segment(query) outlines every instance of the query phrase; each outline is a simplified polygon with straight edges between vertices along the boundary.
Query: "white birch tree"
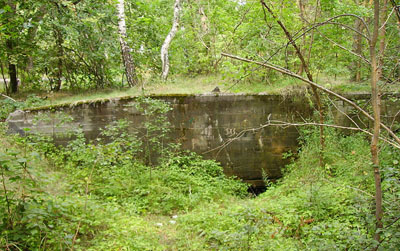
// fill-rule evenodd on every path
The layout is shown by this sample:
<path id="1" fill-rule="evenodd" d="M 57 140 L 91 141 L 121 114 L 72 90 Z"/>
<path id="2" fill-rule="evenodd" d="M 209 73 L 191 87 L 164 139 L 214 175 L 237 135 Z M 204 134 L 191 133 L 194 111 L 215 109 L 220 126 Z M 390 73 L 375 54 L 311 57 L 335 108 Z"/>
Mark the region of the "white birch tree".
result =
<path id="1" fill-rule="evenodd" d="M 174 6 L 174 14 L 172 27 L 170 31 L 165 39 L 163 44 L 161 48 L 161 52 L 162 70 L 162 79 L 165 80 L 167 79 L 169 72 L 170 65 L 169 60 L 168 51 L 171 43 L 178 30 L 180 13 L 181 11 L 181 0 L 176 0 Z"/>
<path id="2" fill-rule="evenodd" d="M 122 57 L 128 84 L 129 86 L 133 86 L 137 84 L 138 82 L 136 74 L 135 67 L 133 60 L 133 59 L 130 53 L 132 50 L 129 46 L 126 41 L 127 35 L 126 30 L 125 13 L 124 4 L 124 0 L 118 0 L 117 6 L 118 14 L 118 30 L 121 49 Z"/>

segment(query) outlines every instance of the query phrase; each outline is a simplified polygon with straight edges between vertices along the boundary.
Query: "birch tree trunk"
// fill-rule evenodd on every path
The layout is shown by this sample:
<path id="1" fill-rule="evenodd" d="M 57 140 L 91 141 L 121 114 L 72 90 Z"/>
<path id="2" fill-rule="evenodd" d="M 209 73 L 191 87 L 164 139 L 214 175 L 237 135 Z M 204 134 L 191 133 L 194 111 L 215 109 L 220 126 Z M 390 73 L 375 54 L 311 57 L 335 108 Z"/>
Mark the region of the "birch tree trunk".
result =
<path id="1" fill-rule="evenodd" d="M 124 8 L 124 0 L 118 0 L 117 6 L 118 14 L 118 27 L 119 37 L 121 49 L 122 57 L 128 84 L 129 86 L 133 86 L 137 84 L 138 82 L 135 70 L 135 66 L 132 57 L 130 53 L 132 51 L 130 47 L 128 45 L 126 41 L 127 36 L 126 31 L 125 13 Z"/>
<path id="2" fill-rule="evenodd" d="M 174 6 L 174 15 L 172 27 L 170 31 L 165 39 L 163 44 L 161 48 L 161 52 L 162 70 L 162 80 L 166 80 L 168 76 L 170 65 L 168 55 L 168 51 L 173 38 L 174 38 L 178 29 L 179 21 L 179 17 L 181 9 L 181 0 L 176 0 Z"/>

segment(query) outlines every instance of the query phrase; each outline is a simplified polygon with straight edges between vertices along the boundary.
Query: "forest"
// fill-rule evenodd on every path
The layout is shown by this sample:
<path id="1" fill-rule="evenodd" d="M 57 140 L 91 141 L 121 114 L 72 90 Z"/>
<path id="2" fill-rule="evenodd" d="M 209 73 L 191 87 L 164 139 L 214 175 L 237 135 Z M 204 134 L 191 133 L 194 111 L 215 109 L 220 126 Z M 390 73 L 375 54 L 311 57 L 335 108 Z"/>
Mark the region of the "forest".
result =
<path id="1" fill-rule="evenodd" d="M 0 250 L 398 250 L 400 246 L 400 109 L 389 118 L 382 109 L 383 98 L 394 104 L 400 104 L 400 0 L 83 0 L 0 0 Z M 268 124 L 246 130 L 261 130 L 265 127 L 296 127 L 299 133 L 298 150 L 285 152 L 282 156 L 288 164 L 281 168 L 282 177 L 276 180 L 263 174 L 264 192 L 252 194 L 250 185 L 233 176 L 227 175 L 220 163 L 184 149 L 170 138 L 170 123 L 166 116 L 173 108 L 169 103 L 149 97 L 153 95 L 191 95 L 204 93 L 216 96 L 226 94 L 271 94 L 289 98 L 306 97 L 308 101 L 304 105 L 313 109 L 312 118 L 297 124 L 267 119 Z M 102 128 L 98 138 L 89 141 L 80 127 L 69 132 L 71 140 L 65 144 L 57 144 L 51 134 L 31 133 L 28 127 L 19 134 L 10 133 L 8 119 L 11 113 L 47 109 L 52 112 L 63 106 L 109 100 L 128 96 L 137 99 L 134 109 L 146 118 L 142 125 L 143 131 L 131 132 L 136 125 L 124 119 L 113 122 Z M 340 111 L 352 122 L 350 126 L 337 125 L 331 111 L 339 109 L 332 100 L 340 101 L 353 109 L 347 113 Z M 346 95 L 355 93 L 367 95 L 368 102 L 353 101 Z M 70 122 L 70 117 L 57 112 L 59 125 Z M 31 123 L 39 123 L 49 119 L 43 114 Z M 238 139 L 244 135 L 239 132 L 233 138 Z"/>

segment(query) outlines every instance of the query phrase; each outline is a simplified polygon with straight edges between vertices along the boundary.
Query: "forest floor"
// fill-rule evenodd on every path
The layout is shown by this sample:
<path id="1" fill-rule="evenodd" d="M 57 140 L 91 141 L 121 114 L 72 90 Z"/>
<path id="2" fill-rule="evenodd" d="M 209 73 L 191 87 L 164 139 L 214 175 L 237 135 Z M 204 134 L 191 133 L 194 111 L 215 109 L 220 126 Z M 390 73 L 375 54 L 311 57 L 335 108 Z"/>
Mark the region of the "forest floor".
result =
<path id="1" fill-rule="evenodd" d="M 274 184 L 267 182 L 268 190 L 256 197 L 243 192 L 243 184 L 226 178 L 218 164 L 196 157 L 188 157 L 180 154 L 172 156 L 167 166 L 150 167 L 135 159 L 134 153 L 143 148 L 134 140 L 127 140 L 127 134 L 122 134 L 109 144 L 91 144 L 79 137 L 65 148 L 57 148 L 41 136 L 29 139 L 7 134 L 6 124 L 0 122 L 0 168 L 2 172 L 2 188 L 0 192 L 0 249 L 13 245 L 23 250 L 52 250 L 56 249 L 87 250 L 367 250 L 373 245 L 374 219 L 374 181 L 370 160 L 369 137 L 359 134 L 345 135 L 331 128 L 326 130 L 326 145 L 323 154 L 325 165 L 319 166 L 320 148 L 318 130 L 301 130 L 301 148 L 297 154 L 287 154 L 292 162 L 283 169 L 284 177 Z M 222 92 L 243 93 L 266 93 L 287 95 L 306 91 L 306 85 L 290 80 L 281 80 L 278 87 L 271 84 L 239 82 L 235 84 L 218 76 L 210 76 L 191 79 L 175 79 L 164 83 L 156 82 L 145 84 L 144 92 L 138 87 L 116 91 L 37 93 L 38 96 L 47 95 L 48 99 L 38 101 L 37 106 L 144 94 L 187 94 L 210 93 L 217 85 Z M 381 250 L 396 250 L 400 244 L 400 227 L 397 223 L 400 193 L 399 151 L 382 143 L 380 154 L 385 211 Z M 324 85 L 342 92 L 368 92 L 368 82 L 355 84 L 338 81 Z M 387 91 L 398 92 L 400 88 L 398 84 L 388 86 Z M 23 93 L 18 97 L 22 99 L 29 93 Z M 12 195 L 12 201 L 5 195 Z"/>
<path id="2" fill-rule="evenodd" d="M 90 158 L 91 149 L 98 154 L 105 149 L 92 146 L 75 145 L 69 154 L 81 153 L 80 164 L 70 166 L 73 162 L 66 160 L 56 164 L 53 157 L 29 157 L 26 167 L 36 184 L 30 188 L 18 182 L 8 188 L 7 193 L 19 191 L 18 187 L 25 188 L 24 211 L 18 212 L 19 195 L 15 196 L 11 205 L 16 215 L 23 214 L 19 221 L 22 230 L 3 232 L 0 236 L 0 247 L 5 240 L 14 245 L 25 245 L 42 250 L 51 250 L 57 246 L 77 250 L 364 250 L 373 245 L 371 231 L 374 225 L 371 210 L 374 188 L 372 170 L 369 166 L 369 143 L 362 134 L 345 137 L 332 130 L 328 130 L 325 158 L 326 164 L 322 167 L 318 167 L 318 134 L 312 131 L 304 132 L 302 136 L 304 141 L 300 154 L 284 170 L 284 177 L 275 184 L 270 184 L 266 192 L 258 196 L 237 196 L 221 191 L 215 196 L 211 194 L 224 182 L 220 177 L 216 188 L 201 179 L 186 180 L 200 174 L 190 173 L 188 177 L 183 173 L 155 168 L 151 179 L 139 172 L 129 174 L 136 165 L 125 167 L 121 166 L 114 170 L 112 166 L 97 165 L 92 178 L 90 168 L 85 171 L 85 165 L 92 163 L 81 158 Z M 20 150 L 19 155 L 30 155 L 38 149 L 49 151 L 39 141 L 16 143 L 11 136 L 0 138 L 0 161 L 7 164 L 4 153 Z M 400 240 L 396 234 L 398 226 L 394 223 L 384 230 L 391 238 L 381 244 L 388 250 L 397 246 Z M 399 158 L 398 151 L 384 148 L 382 166 L 392 166 Z M 390 221 L 399 205 L 395 197 L 385 197 L 387 215 L 385 221 Z M 384 186 L 396 191 L 399 187 L 399 180 L 384 180 Z M 383 170 L 385 177 L 396 177 L 400 174 L 391 168 Z M 147 203 L 152 206 L 138 211 L 140 203 Z M 115 160 L 117 152 L 107 152 L 108 157 Z M 195 203 L 191 203 L 186 197 L 202 198 Z M 187 188 L 191 183 L 193 189 L 189 194 Z M 199 160 L 187 164 L 197 166 Z M 68 150 L 64 150 L 55 154 L 66 154 Z M 27 161 L 17 156 L 17 162 Z M 201 187 L 196 187 L 198 182 L 202 182 Z M 117 170 L 126 170 L 120 174 Z"/>
<path id="3" fill-rule="evenodd" d="M 155 79 L 145 80 L 142 85 L 129 88 L 94 90 L 80 90 L 52 92 L 24 92 L 23 90 L 15 97 L 22 100 L 33 93 L 38 96 L 47 99 L 40 105 L 50 105 L 65 104 L 100 99 L 107 99 L 130 96 L 149 95 L 194 94 L 200 94 L 211 93 L 217 86 L 220 90 L 220 93 L 269 94 L 279 94 L 283 95 L 300 94 L 308 91 L 308 85 L 300 81 L 285 77 L 275 80 L 261 82 L 257 81 L 244 80 L 236 81 L 226 78 L 221 75 L 207 75 L 190 78 L 188 77 L 174 77 L 165 82 Z M 367 80 L 357 83 L 352 82 L 347 79 L 337 77 L 321 76 L 315 81 L 325 87 L 340 93 L 366 93 L 370 92 L 370 84 Z M 382 92 L 393 92 L 398 93 L 400 90 L 400 82 L 385 85 L 380 87 Z"/>

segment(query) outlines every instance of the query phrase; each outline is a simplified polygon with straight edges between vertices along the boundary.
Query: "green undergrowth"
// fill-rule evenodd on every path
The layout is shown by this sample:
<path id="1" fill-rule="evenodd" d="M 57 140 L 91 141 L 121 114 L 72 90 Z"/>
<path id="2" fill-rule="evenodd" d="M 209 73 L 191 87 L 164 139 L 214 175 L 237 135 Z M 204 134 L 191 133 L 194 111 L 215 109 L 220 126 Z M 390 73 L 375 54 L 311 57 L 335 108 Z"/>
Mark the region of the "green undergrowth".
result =
<path id="1" fill-rule="evenodd" d="M 345 135 L 332 129 L 326 130 L 326 147 L 324 153 L 324 166 L 319 166 L 319 138 L 317 130 L 303 130 L 300 138 L 302 146 L 298 154 L 286 154 L 292 161 L 283 171 L 284 177 L 274 184 L 270 183 L 266 192 L 254 198 L 246 194 L 247 186 L 233 177 L 225 177 L 219 164 L 211 160 L 205 160 L 196 154 L 179 150 L 178 146 L 161 143 L 166 121 L 158 116 L 169 109 L 157 101 L 143 100 L 138 109 L 154 117 L 145 125 L 147 132 L 132 132 L 128 121 L 119 121 L 105 128 L 96 141 L 87 142 L 80 131 L 73 132 L 74 138 L 67 146 L 55 146 L 49 138 L 39 135 L 23 137 L 6 135 L 6 126 L 1 123 L 0 140 L 1 191 L 0 196 L 0 249 L 5 250 L 245 250 L 367 250 L 378 244 L 372 241 L 374 229 L 374 183 L 369 150 L 369 140 L 362 134 Z M 400 202 L 400 152 L 382 144 L 380 150 L 385 217 L 380 250 L 395 250 L 400 244 L 400 225 L 398 221 Z"/>
<path id="2" fill-rule="evenodd" d="M 374 203 L 374 184 L 371 166 L 369 162 L 369 147 L 368 142 L 363 135 L 343 136 L 331 131 L 327 139 L 327 147 L 325 156 L 326 166 L 318 168 L 318 138 L 315 132 L 304 133 L 303 137 L 304 143 L 298 159 L 286 167 L 284 178 L 272 186 L 264 193 L 252 200 L 243 200 L 229 206 L 223 205 L 213 205 L 206 208 L 199 208 L 182 217 L 181 222 L 183 230 L 181 239 L 190 239 L 198 241 L 199 249 L 248 250 L 366 250 L 377 244 L 372 241 L 374 226 L 374 217 L 373 213 Z M 395 208 L 399 206 L 399 171 L 395 170 L 399 157 L 398 151 L 384 147 L 382 153 L 382 164 L 383 176 L 392 178 L 382 180 L 385 188 L 385 225 L 389 226 L 383 230 L 385 241 L 380 245 L 382 250 L 392 250 L 399 246 L 400 241 L 398 232 L 400 228 L 396 221 L 398 212 Z"/>

